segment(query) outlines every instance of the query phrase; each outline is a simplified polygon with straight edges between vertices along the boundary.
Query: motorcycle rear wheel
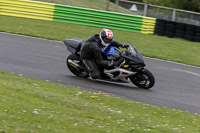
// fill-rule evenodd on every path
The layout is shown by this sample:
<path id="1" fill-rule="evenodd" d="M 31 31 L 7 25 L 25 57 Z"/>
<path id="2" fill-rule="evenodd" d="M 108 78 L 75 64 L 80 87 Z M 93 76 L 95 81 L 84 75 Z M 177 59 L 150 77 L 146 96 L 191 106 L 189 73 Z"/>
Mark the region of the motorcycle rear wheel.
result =
<path id="1" fill-rule="evenodd" d="M 69 64 L 68 60 L 71 60 L 77 64 L 81 66 L 82 64 L 81 60 L 80 62 L 80 57 L 76 55 L 72 54 L 70 54 L 67 59 L 66 62 L 67 65 L 69 69 L 72 73 L 78 77 L 87 78 L 89 77 L 89 74 L 82 69 L 76 68 L 72 65 Z"/>
<path id="2" fill-rule="evenodd" d="M 129 78 L 133 84 L 140 88 L 149 89 L 153 87 L 155 83 L 155 79 L 153 75 L 149 70 L 145 69 L 143 70 L 138 72 L 134 75 L 130 76 Z"/>

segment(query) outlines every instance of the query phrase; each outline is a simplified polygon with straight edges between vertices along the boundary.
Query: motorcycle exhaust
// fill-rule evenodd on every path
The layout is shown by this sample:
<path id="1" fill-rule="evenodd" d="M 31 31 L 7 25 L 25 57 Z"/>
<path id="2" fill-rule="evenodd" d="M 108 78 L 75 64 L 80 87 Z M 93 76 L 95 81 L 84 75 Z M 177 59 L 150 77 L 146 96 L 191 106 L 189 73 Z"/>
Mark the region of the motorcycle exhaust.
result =
<path id="1" fill-rule="evenodd" d="M 79 68 L 79 65 L 71 60 L 70 58 L 68 61 L 69 65 L 75 68 Z"/>

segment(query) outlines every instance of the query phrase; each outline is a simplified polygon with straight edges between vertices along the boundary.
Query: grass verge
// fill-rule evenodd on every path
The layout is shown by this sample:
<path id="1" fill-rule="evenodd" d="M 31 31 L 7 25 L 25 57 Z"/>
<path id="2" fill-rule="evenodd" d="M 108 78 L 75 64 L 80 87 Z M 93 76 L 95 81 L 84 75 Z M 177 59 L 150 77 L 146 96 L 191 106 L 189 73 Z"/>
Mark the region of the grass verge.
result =
<path id="1" fill-rule="evenodd" d="M 105 10 L 106 10 L 107 2 L 107 0 L 52 0 L 54 1 L 50 0 L 39 0 L 37 1 L 48 2 L 50 3 L 51 2 L 58 4 L 61 4 L 75 6 L 87 8 L 91 8 L 92 6 L 92 9 Z M 136 13 L 134 12 L 124 8 L 120 6 L 118 6 L 118 12 L 122 13 L 126 13 L 134 15 L 136 15 Z M 107 10 L 111 11 L 115 11 L 116 9 L 116 5 L 114 3 L 110 2 L 109 3 L 109 9 Z"/>
<path id="2" fill-rule="evenodd" d="M 147 35 L 138 33 L 130 32 L 125 31 L 113 30 L 114 34 L 114 39 L 123 43 L 129 43 L 133 45 L 145 55 L 145 56 L 167 60 L 196 66 L 200 66 L 200 43 L 196 42 L 192 42 L 181 39 L 170 38 L 153 35 Z M 79 38 L 86 39 L 92 35 L 100 32 L 101 28 L 92 27 L 73 24 L 58 22 L 54 22 L 38 20 L 22 18 L 4 16 L 0 16 L 0 31 L 26 35 L 49 39 L 62 41 L 67 38 Z"/>
<path id="3" fill-rule="evenodd" d="M 121 98 L 111 96 L 102 92 L 95 93 L 86 91 L 72 87 L 67 87 L 60 84 L 56 84 L 43 81 L 15 75 L 4 72 L 0 72 L 0 133 L 25 133 L 29 132 L 40 133 L 77 133 L 81 131 L 81 133 L 104 133 L 109 132 L 113 133 L 128 132 L 140 133 L 149 132 L 160 133 L 166 132 L 175 133 L 179 132 L 188 133 L 195 133 L 200 132 L 200 116 L 176 110 L 172 110 L 161 107 L 151 106 L 146 104 L 129 101 Z"/>

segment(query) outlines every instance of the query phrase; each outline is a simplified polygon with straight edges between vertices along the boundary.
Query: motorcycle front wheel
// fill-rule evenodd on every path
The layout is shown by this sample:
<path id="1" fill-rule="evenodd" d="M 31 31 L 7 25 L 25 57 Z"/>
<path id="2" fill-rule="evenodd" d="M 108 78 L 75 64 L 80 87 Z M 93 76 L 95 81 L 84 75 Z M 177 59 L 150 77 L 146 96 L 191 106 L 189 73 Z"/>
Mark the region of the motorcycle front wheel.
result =
<path id="1" fill-rule="evenodd" d="M 129 78 L 133 84 L 140 88 L 149 89 L 153 87 L 155 83 L 155 79 L 153 75 L 149 70 L 145 69 L 141 70 L 143 71 L 139 71 L 134 75 L 130 76 Z"/>
<path id="2" fill-rule="evenodd" d="M 78 68 L 73 65 L 69 63 L 69 59 L 70 60 L 79 65 L 80 66 L 82 66 L 82 63 L 79 56 L 72 54 L 70 54 L 67 59 L 66 62 L 67 65 L 69 69 L 72 73 L 78 77 L 87 78 L 89 77 L 89 74 L 83 69 Z"/>

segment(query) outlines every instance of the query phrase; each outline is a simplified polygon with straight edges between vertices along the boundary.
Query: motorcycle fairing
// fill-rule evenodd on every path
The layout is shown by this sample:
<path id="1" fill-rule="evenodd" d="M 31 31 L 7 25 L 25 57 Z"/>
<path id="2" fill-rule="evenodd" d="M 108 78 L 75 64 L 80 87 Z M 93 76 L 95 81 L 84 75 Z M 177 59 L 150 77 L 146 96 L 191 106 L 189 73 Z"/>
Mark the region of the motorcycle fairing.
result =
<path id="1" fill-rule="evenodd" d="M 119 68 L 115 68 L 115 69 L 108 70 L 104 69 L 104 73 L 111 78 L 122 79 L 131 75 L 133 75 L 137 72 L 134 72 L 127 70 Z"/>

